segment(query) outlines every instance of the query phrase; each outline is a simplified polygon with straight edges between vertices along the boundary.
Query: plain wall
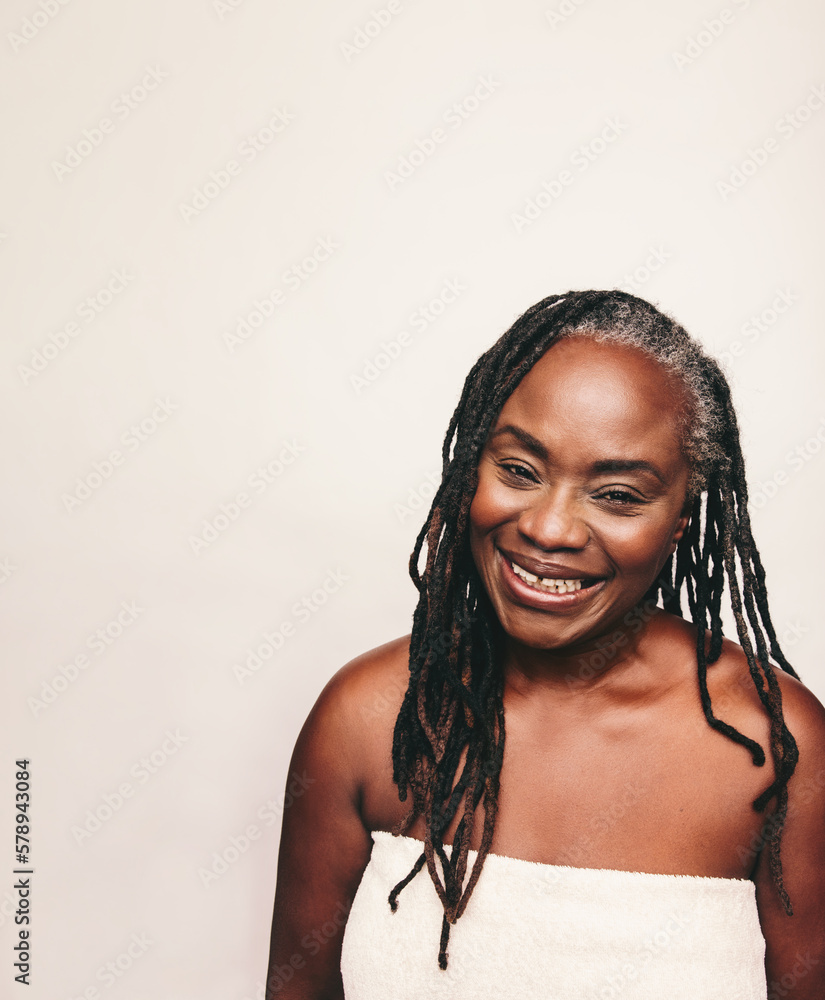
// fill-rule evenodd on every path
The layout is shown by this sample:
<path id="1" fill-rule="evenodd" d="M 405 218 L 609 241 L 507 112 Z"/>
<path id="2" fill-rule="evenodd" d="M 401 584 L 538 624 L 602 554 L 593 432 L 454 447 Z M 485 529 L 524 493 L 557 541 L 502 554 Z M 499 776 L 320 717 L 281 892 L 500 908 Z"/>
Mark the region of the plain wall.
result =
<path id="1" fill-rule="evenodd" d="M 773 615 L 790 659 L 820 699 L 825 693 L 817 572 L 823 549 L 823 154 L 825 147 L 824 11 L 814 0 L 679 3 L 534 0 L 449 4 L 420 0 L 315 3 L 8 0 L 2 8 L 4 179 L 0 201 L 3 463 L 0 611 L 4 625 L 8 786 L 15 756 L 29 757 L 33 796 L 32 986 L 13 995 L 56 1000 L 83 997 L 254 1000 L 265 971 L 284 783 L 297 731 L 327 678 L 354 655 L 409 631 L 416 595 L 406 564 L 438 479 L 443 435 L 471 363 L 535 300 L 572 288 L 621 287 L 655 301 L 725 360 L 736 394 L 752 486 L 754 529 L 768 573 Z M 11 982 L 11 874 L 0 896 L 3 978 Z"/>

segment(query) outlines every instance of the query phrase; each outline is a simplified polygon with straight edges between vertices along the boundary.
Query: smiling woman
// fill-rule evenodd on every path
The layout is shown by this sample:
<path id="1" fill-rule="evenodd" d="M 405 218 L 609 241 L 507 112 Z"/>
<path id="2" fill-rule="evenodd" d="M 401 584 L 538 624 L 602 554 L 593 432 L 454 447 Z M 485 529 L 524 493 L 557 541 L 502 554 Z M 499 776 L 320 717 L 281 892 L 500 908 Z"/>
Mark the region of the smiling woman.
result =
<path id="1" fill-rule="evenodd" d="M 764 1000 L 778 989 L 795 1000 L 820 999 L 825 991 L 825 710 L 800 682 L 779 647 L 768 609 L 765 573 L 750 531 L 744 466 L 729 388 L 719 368 L 680 326 L 644 301 L 622 292 L 572 292 L 543 300 L 520 317 L 470 371 L 444 441 L 442 481 L 410 559 L 410 574 L 420 593 L 411 634 L 362 655 L 341 669 L 322 692 L 297 741 L 291 770 L 313 776 L 313 787 L 283 816 L 267 995 L 325 1000 L 506 997 Z M 722 636 L 721 607 L 728 593 L 739 644 Z M 391 708 L 365 727 L 364 708 L 380 696 Z"/>
<path id="2" fill-rule="evenodd" d="M 680 392 L 663 377 L 659 364 L 634 348 L 580 337 L 564 340 L 537 362 L 506 402 L 482 452 L 476 492 L 470 510 L 470 538 L 474 561 L 503 629 L 511 636 L 521 627 L 537 632 L 532 638 L 543 647 L 569 644 L 607 619 L 618 622 L 640 600 L 674 549 L 688 521 L 687 487 L 690 471 L 681 441 L 682 404 L 674 408 Z M 551 616 L 530 614 L 534 609 L 556 612 Z"/>

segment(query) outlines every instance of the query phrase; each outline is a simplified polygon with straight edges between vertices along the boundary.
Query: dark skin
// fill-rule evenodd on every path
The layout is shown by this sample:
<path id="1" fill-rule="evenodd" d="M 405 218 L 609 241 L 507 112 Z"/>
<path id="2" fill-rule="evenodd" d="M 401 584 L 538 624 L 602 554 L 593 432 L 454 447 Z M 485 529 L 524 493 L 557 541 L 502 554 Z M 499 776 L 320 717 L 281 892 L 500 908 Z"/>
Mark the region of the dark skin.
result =
<path id="1" fill-rule="evenodd" d="M 643 596 L 685 530 L 689 471 L 680 438 L 681 389 L 653 362 L 635 350 L 580 338 L 562 341 L 536 363 L 502 407 L 480 459 L 478 485 L 470 513 L 472 554 L 507 637 L 504 656 L 506 743 L 492 852 L 541 863 L 754 880 L 766 951 L 766 976 L 794 1000 L 820 1000 L 825 994 L 825 709 L 800 682 L 778 670 L 786 721 L 799 746 L 799 763 L 789 786 L 789 811 L 782 842 L 784 876 L 795 914 L 787 917 L 769 874 L 761 831 L 767 815 L 754 812 L 751 803 L 773 779 L 773 762 L 755 768 L 747 751 L 707 726 L 698 694 L 694 627 L 680 618 L 643 606 Z M 338 1000 L 344 996 L 339 967 L 345 916 L 369 859 L 372 830 L 392 830 L 407 813 L 392 779 L 391 749 L 394 723 L 408 682 L 409 635 L 354 658 L 328 682 L 300 733 L 289 770 L 315 780 L 284 814 L 272 932 L 269 995 L 304 1000 Z M 725 639 L 721 658 L 708 669 L 708 685 L 716 714 L 769 750 L 769 725 L 739 646 Z M 583 580 L 583 588 L 566 595 L 534 594 L 514 577 L 507 560 L 550 577 Z M 423 840 L 425 827 L 419 816 L 406 834 Z M 479 807 L 472 848 L 480 845 L 483 812 Z M 452 841 L 455 820 L 443 839 Z"/>

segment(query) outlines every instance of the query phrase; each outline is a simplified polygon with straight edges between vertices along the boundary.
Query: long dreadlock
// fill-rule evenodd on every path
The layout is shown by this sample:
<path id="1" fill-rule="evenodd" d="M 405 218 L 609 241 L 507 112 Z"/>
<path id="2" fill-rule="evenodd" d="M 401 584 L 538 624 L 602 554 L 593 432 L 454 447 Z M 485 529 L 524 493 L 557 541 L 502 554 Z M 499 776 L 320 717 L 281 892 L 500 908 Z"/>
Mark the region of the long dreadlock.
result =
<path id="1" fill-rule="evenodd" d="M 527 310 L 471 368 L 445 437 L 442 452 L 442 480 L 409 560 L 409 573 L 420 594 L 413 618 L 408 687 L 395 724 L 392 753 L 394 778 L 402 802 L 412 793 L 411 808 L 393 833 L 404 834 L 418 815 L 426 822 L 424 849 L 409 874 L 392 889 L 388 900 L 394 913 L 399 893 L 426 866 L 443 908 L 438 964 L 445 970 L 450 927 L 463 914 L 492 843 L 505 738 L 502 657 L 503 631 L 476 569 L 469 546 L 469 509 L 477 487 L 479 457 L 495 420 L 508 397 L 543 354 L 563 337 L 580 336 L 632 345 L 655 359 L 685 387 L 687 400 L 683 422 L 684 450 L 692 470 L 688 488 L 691 510 L 688 528 L 646 596 L 681 617 L 683 592 L 697 633 L 696 652 L 701 703 L 708 725 L 748 750 L 756 767 L 766 763 L 763 747 L 714 715 L 707 684 L 707 668 L 720 657 L 722 646 L 721 604 L 726 582 L 737 630 L 753 682 L 770 721 L 770 747 L 776 778 L 752 804 L 761 813 L 776 799 L 768 841 L 770 873 L 787 914 L 793 913 L 783 878 L 779 846 L 788 804 L 787 784 L 799 759 L 796 744 L 784 721 L 781 695 L 771 658 L 786 672 L 797 675 L 780 650 L 768 607 L 765 574 L 751 531 L 744 463 L 730 390 L 722 371 L 680 325 L 643 300 L 622 291 L 573 291 L 546 298 Z M 476 812 L 482 802 L 484 818 L 481 842 L 470 876 L 466 878 Z M 442 835 L 458 813 L 460 817 L 448 857 Z M 425 569 L 419 574 L 419 559 L 425 539 L 427 550 Z"/>

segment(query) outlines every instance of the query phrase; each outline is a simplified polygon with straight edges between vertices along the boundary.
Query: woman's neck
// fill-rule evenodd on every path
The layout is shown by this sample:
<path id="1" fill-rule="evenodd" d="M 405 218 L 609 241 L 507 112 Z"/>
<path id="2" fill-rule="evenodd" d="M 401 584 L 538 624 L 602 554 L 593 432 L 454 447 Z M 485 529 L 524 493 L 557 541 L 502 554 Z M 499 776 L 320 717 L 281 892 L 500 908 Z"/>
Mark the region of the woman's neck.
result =
<path id="1" fill-rule="evenodd" d="M 684 641 L 685 622 L 656 608 L 639 627 L 609 629 L 602 634 L 575 646 L 558 649 L 538 649 L 521 644 L 505 635 L 503 642 L 503 663 L 505 686 L 517 695 L 534 696 L 544 690 L 554 694 L 560 692 L 575 694 L 598 689 L 613 689 L 649 687 L 651 670 L 661 677 L 661 659 L 663 648 L 673 643 L 679 635 Z"/>

